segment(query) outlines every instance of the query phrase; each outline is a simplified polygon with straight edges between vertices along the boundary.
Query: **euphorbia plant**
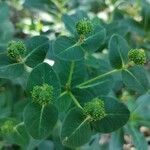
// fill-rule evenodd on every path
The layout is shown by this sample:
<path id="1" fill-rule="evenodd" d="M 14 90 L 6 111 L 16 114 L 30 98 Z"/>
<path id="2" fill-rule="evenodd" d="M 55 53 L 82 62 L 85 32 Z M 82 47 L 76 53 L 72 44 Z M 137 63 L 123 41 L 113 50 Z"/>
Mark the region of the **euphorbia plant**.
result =
<path id="1" fill-rule="evenodd" d="M 22 86 L 24 93 L 25 107 L 21 118 L 16 117 L 15 120 L 12 120 L 15 115 L 3 122 L 1 128 L 2 136 L 7 137 L 14 137 L 10 142 L 20 145 L 24 149 L 29 149 L 30 143 L 34 141 L 38 144 L 46 139 L 53 139 L 54 132 L 58 126 L 60 128 L 59 137 L 62 144 L 67 147 L 74 149 L 79 147 L 89 142 L 93 134 L 100 133 L 110 133 L 124 127 L 130 118 L 130 112 L 126 102 L 121 101 L 119 95 L 118 97 L 113 94 L 113 84 L 116 82 L 114 78 L 119 76 L 126 88 L 141 94 L 146 93 L 149 89 L 149 84 L 142 65 L 146 64 L 146 55 L 144 49 L 132 49 L 124 38 L 117 34 L 113 34 L 108 42 L 107 32 L 105 28 L 101 26 L 99 22 L 94 22 L 85 16 L 79 19 L 73 20 L 74 17 L 65 15 L 63 20 L 70 18 L 71 22 L 64 21 L 67 29 L 71 32 L 69 36 L 58 36 L 55 41 L 49 41 L 45 36 L 37 36 L 25 41 L 13 41 L 8 44 L 7 52 L 1 55 L 0 77 L 8 79 L 24 78 L 25 82 Z M 96 66 L 98 59 L 93 56 L 100 47 L 108 44 L 107 57 L 105 59 L 110 61 L 102 60 L 102 65 L 105 69 Z M 43 61 L 46 59 L 51 59 L 55 61 L 53 66 Z M 73 24 L 72 28 L 67 24 Z M 142 73 L 142 77 L 138 75 Z M 22 75 L 27 74 L 25 77 Z"/>

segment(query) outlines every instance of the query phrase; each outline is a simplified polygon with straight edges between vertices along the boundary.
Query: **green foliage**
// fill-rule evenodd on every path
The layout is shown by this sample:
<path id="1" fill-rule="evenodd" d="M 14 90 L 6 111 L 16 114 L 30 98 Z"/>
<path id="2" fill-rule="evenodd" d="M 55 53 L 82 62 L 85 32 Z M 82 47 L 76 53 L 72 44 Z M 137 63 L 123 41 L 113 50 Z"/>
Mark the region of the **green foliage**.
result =
<path id="1" fill-rule="evenodd" d="M 149 54 L 150 45 L 149 36 L 150 30 L 149 26 L 150 19 L 148 3 L 146 0 L 136 1 L 127 1 L 123 4 L 121 0 L 106 1 L 90 0 L 83 1 L 79 0 L 25 0 L 5 1 L 0 2 L 0 103 L 0 149 L 43 150 L 51 149 L 52 150 L 97 150 L 101 149 L 114 150 L 122 150 L 124 145 L 129 144 L 124 135 L 129 135 L 132 141 L 132 145 L 138 150 L 148 150 L 148 144 L 143 134 L 140 130 L 141 126 L 150 128 L 150 118 L 149 113 L 150 95 Z M 103 137 L 108 135 L 109 139 L 103 142 Z"/>
<path id="2" fill-rule="evenodd" d="M 146 55 L 144 50 L 142 49 L 133 49 L 129 51 L 128 56 L 130 61 L 132 61 L 137 65 L 144 65 L 146 62 Z"/>

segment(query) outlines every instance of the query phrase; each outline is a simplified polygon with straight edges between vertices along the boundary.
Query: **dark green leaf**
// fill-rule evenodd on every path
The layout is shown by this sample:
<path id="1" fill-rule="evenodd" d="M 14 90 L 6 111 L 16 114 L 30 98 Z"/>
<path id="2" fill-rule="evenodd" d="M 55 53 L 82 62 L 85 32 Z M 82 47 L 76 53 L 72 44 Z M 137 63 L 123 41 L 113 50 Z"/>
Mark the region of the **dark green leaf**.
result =
<path id="1" fill-rule="evenodd" d="M 90 36 L 85 39 L 83 44 L 81 45 L 86 51 L 90 51 L 92 52 L 98 50 L 99 47 L 104 44 L 104 43 L 106 36 L 106 30 L 101 27 L 102 26 L 99 26 L 95 27 L 94 31 Z"/>
<path id="2" fill-rule="evenodd" d="M 82 110 L 75 108 L 71 110 L 70 110 L 65 119 L 62 126 L 61 135 L 61 139 L 63 144 L 69 147 L 78 147 L 88 142 L 90 138 L 91 134 L 91 129 L 87 119 L 83 116 L 83 114 Z"/>
<path id="3" fill-rule="evenodd" d="M 104 133 L 108 133 L 116 130 L 120 128 L 126 124 L 129 118 L 130 114 L 129 110 L 127 108 L 124 104 L 119 102 L 115 99 L 110 97 L 102 97 L 104 98 L 100 98 L 104 101 L 105 109 L 105 111 L 107 115 L 102 119 L 94 123 L 93 124 L 94 127 L 96 131 Z"/>
<path id="4" fill-rule="evenodd" d="M 27 51 L 26 55 L 24 59 L 25 59 L 25 62 L 28 66 L 33 67 L 34 67 L 40 63 L 44 61 L 42 60 L 44 60 L 49 49 L 49 39 L 43 36 L 36 36 L 32 38 L 27 40 L 26 43 Z"/>
<path id="5" fill-rule="evenodd" d="M 60 94 L 60 84 L 57 76 L 55 72 L 54 71 L 51 66 L 46 63 L 42 63 L 40 64 L 33 69 L 29 77 L 27 85 L 27 90 L 29 94 L 32 90 L 34 86 L 39 85 L 44 85 L 42 84 L 46 83 L 53 86 L 54 90 L 54 99 L 56 100 L 57 98 Z"/>
<path id="6" fill-rule="evenodd" d="M 83 60 L 74 62 L 72 61 L 73 62 L 58 60 L 56 60 L 54 66 L 54 68 L 59 76 L 61 83 L 61 85 L 65 87 L 68 82 L 72 82 L 70 83 L 71 85 L 71 87 L 73 87 L 80 83 L 84 81 L 85 75 L 85 67 L 84 62 Z M 72 81 L 69 81 L 70 80 Z"/>
<path id="7" fill-rule="evenodd" d="M 119 35 L 115 34 L 113 35 L 112 36 L 109 42 L 109 59 L 112 66 L 113 67 L 118 69 L 123 67 L 123 65 L 125 65 L 127 63 L 128 59 L 128 52 L 129 48 L 127 43 L 124 38 Z"/>
<path id="8" fill-rule="evenodd" d="M 84 53 L 83 49 L 73 38 L 64 36 L 61 36 L 54 42 L 53 47 L 53 51 L 56 56 L 61 59 L 66 60 L 72 61 L 74 60 L 78 61 L 76 60 L 80 60 L 84 57 Z"/>
<path id="9" fill-rule="evenodd" d="M 143 93 L 147 92 L 147 91 L 149 87 L 149 82 L 146 75 L 145 71 L 142 67 L 138 66 L 133 66 L 135 67 L 132 67 L 128 69 L 122 71 L 122 78 L 124 83 L 127 87 L 127 88 L 135 91 L 139 93 Z"/>
<path id="10" fill-rule="evenodd" d="M 46 106 L 41 106 L 38 104 L 33 103 L 29 103 L 26 107 L 24 111 L 23 117 L 24 119 L 25 126 L 27 130 L 32 137 L 36 139 L 43 139 L 49 136 L 49 135 L 53 128 L 56 123 L 58 115 L 56 108 L 52 105 L 51 104 Z"/>

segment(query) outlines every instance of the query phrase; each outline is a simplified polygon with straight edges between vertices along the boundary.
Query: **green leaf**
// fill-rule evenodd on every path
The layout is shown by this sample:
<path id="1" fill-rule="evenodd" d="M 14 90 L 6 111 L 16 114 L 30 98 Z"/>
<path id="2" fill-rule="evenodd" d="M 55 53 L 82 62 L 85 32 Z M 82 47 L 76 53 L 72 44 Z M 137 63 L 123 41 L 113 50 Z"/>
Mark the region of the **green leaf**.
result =
<path id="1" fill-rule="evenodd" d="M 115 34 L 113 35 L 112 35 L 111 39 L 110 39 L 108 48 L 109 50 L 109 59 L 112 66 L 113 67 L 117 69 L 119 69 L 123 67 L 123 64 L 124 66 L 127 62 L 128 60 L 128 54 L 129 48 L 127 43 L 124 38 L 119 35 Z"/>
<path id="2" fill-rule="evenodd" d="M 46 63 L 42 63 L 38 65 L 32 70 L 32 71 L 28 79 L 27 86 L 27 90 L 29 94 L 32 90 L 34 86 L 39 85 L 44 85 L 42 84 L 46 83 L 50 85 L 53 86 L 54 90 L 54 99 L 56 100 L 57 98 L 60 94 L 60 85 L 59 80 L 56 74 L 52 68 L 51 66 Z"/>
<path id="3" fill-rule="evenodd" d="M 36 139 L 43 139 L 49 136 L 50 132 L 52 132 L 52 130 L 55 125 L 57 121 L 58 115 L 57 109 L 52 105 L 51 104 L 46 106 L 41 106 L 38 104 L 33 103 L 29 103 L 24 110 L 24 114 L 23 115 L 25 126 L 27 130 L 32 137 Z"/>
<path id="4" fill-rule="evenodd" d="M 144 136 L 137 128 L 137 127 L 134 126 L 130 124 L 130 126 L 129 124 L 127 129 L 132 138 L 134 145 L 137 150 L 148 150 L 148 145 L 146 140 Z"/>
<path id="5" fill-rule="evenodd" d="M 122 71 L 122 78 L 124 83 L 127 87 L 127 88 L 135 91 L 141 94 L 147 92 L 147 91 L 149 88 L 149 82 L 146 75 L 145 71 L 142 67 L 138 66 L 133 66 L 135 67 L 132 67 L 128 69 Z"/>
<path id="6" fill-rule="evenodd" d="M 9 13 L 9 8 L 7 4 L 5 2 L 1 2 L 0 5 L 0 20 L 3 21 L 7 19 L 9 19 L 9 18 L 10 14 L 9 16 L 10 11 Z"/>
<path id="7" fill-rule="evenodd" d="M 25 43 L 26 43 L 27 51 L 25 58 L 24 57 L 26 65 L 31 66 L 29 67 L 34 67 L 40 63 L 43 62 L 49 49 L 49 39 L 47 37 L 41 36 L 36 36 L 32 38 L 27 40 Z"/>
<path id="8" fill-rule="evenodd" d="M 24 64 L 22 63 L 15 63 L 8 58 L 5 52 L 3 53 L 1 53 L 0 56 L 0 78 L 11 79 L 12 79 L 16 78 L 20 76 L 24 73 L 25 69 L 24 68 Z"/>
<path id="9" fill-rule="evenodd" d="M 91 132 L 90 123 L 89 125 L 88 119 L 83 116 L 83 114 L 82 110 L 75 108 L 74 108 L 70 110 L 65 119 L 62 126 L 61 135 L 61 140 L 64 145 L 72 148 L 81 146 L 82 145 L 86 143 L 90 140 Z"/>
<path id="10" fill-rule="evenodd" d="M 83 49 L 80 44 L 77 43 L 73 38 L 64 36 L 61 36 L 54 42 L 53 47 L 53 51 L 55 55 L 59 58 L 64 60 L 75 61 L 80 60 L 84 57 L 84 53 Z"/>
<path id="11" fill-rule="evenodd" d="M 21 63 L 16 63 L 8 65 L 1 67 L 0 68 L 0 78 L 11 79 L 13 79 L 18 77 L 22 75 L 24 71 L 24 65 Z"/>
<path id="12" fill-rule="evenodd" d="M 64 112 L 68 110 L 72 102 L 72 100 L 70 96 L 67 92 L 64 92 L 63 95 L 62 95 L 56 100 L 55 105 L 57 108 L 59 112 Z"/>
<path id="13" fill-rule="evenodd" d="M 15 143 L 21 146 L 25 146 L 29 143 L 30 137 L 26 130 L 25 125 L 22 123 L 18 124 L 14 127 L 13 139 L 15 140 Z"/>
<path id="14" fill-rule="evenodd" d="M 115 150 L 113 149 L 118 150 L 123 150 L 124 138 L 124 134 L 122 129 L 121 129 L 117 130 L 117 131 L 112 133 L 111 135 L 111 139 L 109 145 L 109 150 Z"/>
<path id="15" fill-rule="evenodd" d="M 81 45 L 85 50 L 93 52 L 94 51 L 98 50 L 99 47 L 103 45 L 106 37 L 106 30 L 100 26 L 96 26 L 92 34 L 83 41 L 85 42 Z"/>
<path id="16" fill-rule="evenodd" d="M 71 85 L 71 87 L 75 87 L 78 84 L 84 81 L 86 69 L 84 63 L 84 61 L 83 60 L 74 62 L 72 61 L 73 62 L 58 60 L 56 60 L 54 66 L 54 71 L 55 69 L 60 79 L 61 83 L 61 85 L 65 87 L 66 85 L 66 84 L 70 83 Z"/>
<path id="17" fill-rule="evenodd" d="M 116 130 L 120 128 L 126 124 L 129 118 L 130 114 L 130 113 L 127 107 L 122 103 L 121 103 L 114 98 L 108 97 L 103 97 L 101 98 L 104 102 L 105 109 L 106 115 L 106 116 L 102 119 L 93 123 L 93 127 L 94 127 L 96 131 L 104 133 L 108 133 Z"/>

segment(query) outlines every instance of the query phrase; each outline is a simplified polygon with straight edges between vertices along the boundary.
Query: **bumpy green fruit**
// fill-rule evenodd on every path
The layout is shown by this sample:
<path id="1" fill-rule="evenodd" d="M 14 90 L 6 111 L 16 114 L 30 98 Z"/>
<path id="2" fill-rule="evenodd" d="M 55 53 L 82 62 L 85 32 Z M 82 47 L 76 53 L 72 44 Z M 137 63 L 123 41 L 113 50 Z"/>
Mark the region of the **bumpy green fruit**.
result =
<path id="1" fill-rule="evenodd" d="M 90 33 L 91 31 L 92 33 L 93 27 L 93 26 L 90 20 L 86 19 L 84 19 L 80 20 L 78 23 L 77 21 L 76 28 L 76 29 L 79 35 L 85 35 Z"/>
<path id="2" fill-rule="evenodd" d="M 144 50 L 142 49 L 131 49 L 128 54 L 128 57 L 130 61 L 132 61 L 137 65 L 144 65 L 146 62 L 146 55 Z"/>
<path id="3" fill-rule="evenodd" d="M 18 61 L 19 61 L 19 59 L 23 56 L 26 51 L 26 47 L 24 43 L 21 41 L 11 41 L 8 45 L 7 50 L 7 54 L 9 58 L 10 56 L 10 58 L 15 60 Z"/>
<path id="4" fill-rule="evenodd" d="M 15 124 L 14 121 L 10 120 L 6 121 L 5 121 L 3 125 L 2 125 L 0 129 L 1 129 L 1 133 L 4 135 L 7 135 L 13 133 Z"/>
<path id="5" fill-rule="evenodd" d="M 83 110 L 84 108 L 84 112 L 86 116 L 90 116 L 92 118 L 91 121 L 95 121 L 100 120 L 106 116 L 104 105 L 104 102 L 100 99 L 96 98 L 91 101 L 86 103 L 85 104 Z"/>
<path id="6" fill-rule="evenodd" d="M 33 102 L 39 103 L 39 104 L 43 106 L 43 105 L 47 105 L 51 103 L 53 100 L 53 86 L 47 85 L 49 84 L 44 84 L 41 86 L 36 86 L 34 87 L 32 92 L 31 93 L 32 98 Z"/>

